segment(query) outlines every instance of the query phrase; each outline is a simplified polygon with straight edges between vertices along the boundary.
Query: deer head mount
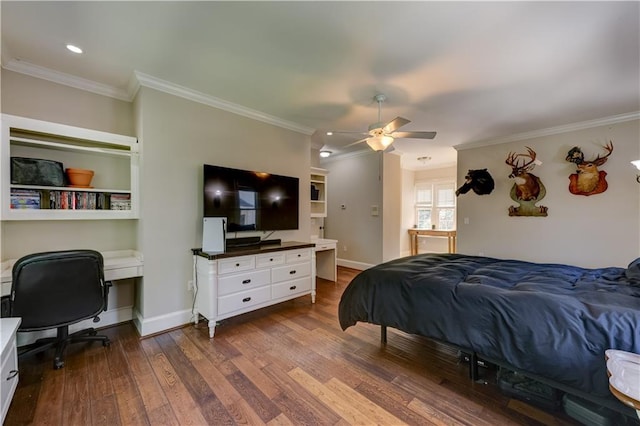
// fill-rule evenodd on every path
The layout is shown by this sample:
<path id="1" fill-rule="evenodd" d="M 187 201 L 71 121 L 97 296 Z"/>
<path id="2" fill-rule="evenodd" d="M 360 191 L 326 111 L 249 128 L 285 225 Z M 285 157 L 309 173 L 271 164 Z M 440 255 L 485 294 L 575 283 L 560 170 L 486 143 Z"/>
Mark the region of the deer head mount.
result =
<path id="1" fill-rule="evenodd" d="M 529 147 L 526 147 L 527 153 L 509 153 L 505 162 L 511 169 L 511 173 L 508 178 L 514 178 L 514 184 L 511 190 L 510 195 L 513 200 L 519 203 L 519 207 L 513 206 L 509 206 L 509 216 L 547 216 L 548 207 L 542 206 L 537 206 L 534 204 L 546 196 L 546 190 L 539 177 L 531 173 L 535 166 L 542 164 L 536 157 L 536 152 Z"/>
<path id="2" fill-rule="evenodd" d="M 604 156 L 597 155 L 593 160 L 584 161 L 584 155 L 580 147 L 573 147 L 568 153 L 565 159 L 569 162 L 576 164 L 576 172 L 569 177 L 570 181 L 569 189 L 571 193 L 578 195 L 583 195 L 588 196 L 604 192 L 608 187 L 606 180 L 606 172 L 597 169 L 606 162 L 613 151 L 613 145 L 611 140 L 610 142 L 603 146 L 605 152 Z"/>
<path id="3" fill-rule="evenodd" d="M 504 162 L 511 167 L 512 171 L 508 178 L 514 178 L 516 189 L 516 196 L 519 200 L 528 201 L 536 200 L 539 196 L 540 188 L 537 177 L 530 173 L 534 168 L 536 164 L 536 153 L 529 147 L 527 147 L 527 153 L 518 154 L 510 152 Z"/>

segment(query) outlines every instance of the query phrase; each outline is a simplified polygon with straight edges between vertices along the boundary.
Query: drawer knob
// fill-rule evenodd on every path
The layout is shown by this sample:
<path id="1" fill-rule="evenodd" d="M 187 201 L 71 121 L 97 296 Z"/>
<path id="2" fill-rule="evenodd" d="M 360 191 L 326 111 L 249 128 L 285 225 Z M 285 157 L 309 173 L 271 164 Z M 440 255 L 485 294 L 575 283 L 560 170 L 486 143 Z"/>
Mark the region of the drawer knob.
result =
<path id="1" fill-rule="evenodd" d="M 238 263 L 236 263 L 235 266 L 238 267 L 241 265 Z"/>
<path id="2" fill-rule="evenodd" d="M 294 285 L 295 286 L 291 286 L 290 289 L 290 290 L 294 290 L 298 287 Z"/>
<path id="3" fill-rule="evenodd" d="M 270 262 L 274 262 L 272 261 L 275 259 L 271 258 L 269 260 Z"/>
<path id="4" fill-rule="evenodd" d="M 18 370 L 11 370 L 10 369 L 9 374 L 6 380 L 10 380 L 17 376 L 18 374 Z"/>
<path id="5" fill-rule="evenodd" d="M 296 270 L 292 270 L 289 272 L 291 275 L 296 274 Z"/>
<path id="6" fill-rule="evenodd" d="M 251 297 L 247 297 L 243 299 L 242 302 L 246 302 L 245 303 L 250 301 L 251 299 Z"/>
<path id="7" fill-rule="evenodd" d="M 242 284 L 249 284 L 251 281 L 251 279 L 246 279 L 242 281 Z"/>

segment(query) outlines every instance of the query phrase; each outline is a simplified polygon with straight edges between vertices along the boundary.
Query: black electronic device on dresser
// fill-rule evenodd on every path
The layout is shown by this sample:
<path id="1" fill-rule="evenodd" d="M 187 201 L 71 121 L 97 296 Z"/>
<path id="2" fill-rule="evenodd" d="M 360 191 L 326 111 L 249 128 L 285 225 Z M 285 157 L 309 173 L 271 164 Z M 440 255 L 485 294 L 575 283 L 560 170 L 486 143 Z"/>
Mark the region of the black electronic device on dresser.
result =
<path id="1" fill-rule="evenodd" d="M 279 175 L 255 171 L 237 169 L 205 164 L 203 170 L 203 195 L 204 217 L 223 217 L 227 218 L 226 227 L 226 232 L 257 231 L 294 230 L 299 228 L 299 179 L 295 177 Z M 239 244 L 249 243 L 244 241 L 238 241 Z"/>

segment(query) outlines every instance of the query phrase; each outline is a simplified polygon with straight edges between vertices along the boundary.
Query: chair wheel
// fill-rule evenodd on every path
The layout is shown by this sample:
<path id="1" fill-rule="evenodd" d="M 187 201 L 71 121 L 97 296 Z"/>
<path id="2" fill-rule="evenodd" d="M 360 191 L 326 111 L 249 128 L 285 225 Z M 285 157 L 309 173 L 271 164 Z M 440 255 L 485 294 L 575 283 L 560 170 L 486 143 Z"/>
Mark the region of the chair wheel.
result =
<path id="1" fill-rule="evenodd" d="M 90 336 L 94 336 L 97 335 L 97 331 L 95 330 L 91 330 L 89 333 Z"/>
<path id="2" fill-rule="evenodd" d="M 65 364 L 64 361 L 57 358 L 55 359 L 54 360 L 54 369 L 58 369 L 63 368 Z"/>
<path id="3" fill-rule="evenodd" d="M 108 340 L 104 341 L 103 342 L 103 347 L 107 347 L 110 346 L 110 341 Z"/>

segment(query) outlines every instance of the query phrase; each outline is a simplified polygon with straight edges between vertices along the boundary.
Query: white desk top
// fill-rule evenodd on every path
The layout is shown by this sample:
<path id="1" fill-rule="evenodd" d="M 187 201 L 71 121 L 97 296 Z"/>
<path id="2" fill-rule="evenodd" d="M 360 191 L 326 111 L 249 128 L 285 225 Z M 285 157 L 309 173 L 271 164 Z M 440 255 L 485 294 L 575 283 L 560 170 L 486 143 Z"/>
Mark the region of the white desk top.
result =
<path id="1" fill-rule="evenodd" d="M 112 280 L 129 278 L 142 276 L 143 258 L 142 253 L 134 250 L 120 250 L 118 251 L 108 251 L 102 252 L 104 263 L 105 280 Z M 12 269 L 17 259 L 11 259 L 1 263 L 1 275 L 2 295 L 6 295 L 10 293 L 12 277 Z"/>

